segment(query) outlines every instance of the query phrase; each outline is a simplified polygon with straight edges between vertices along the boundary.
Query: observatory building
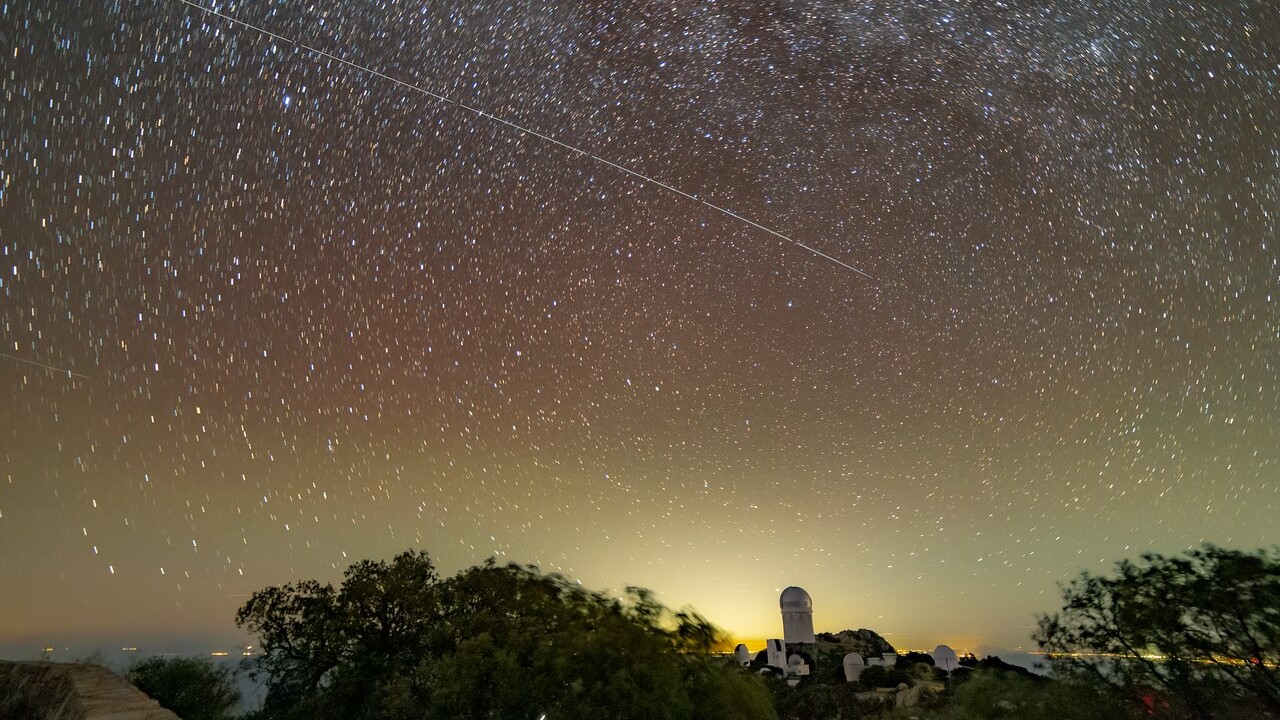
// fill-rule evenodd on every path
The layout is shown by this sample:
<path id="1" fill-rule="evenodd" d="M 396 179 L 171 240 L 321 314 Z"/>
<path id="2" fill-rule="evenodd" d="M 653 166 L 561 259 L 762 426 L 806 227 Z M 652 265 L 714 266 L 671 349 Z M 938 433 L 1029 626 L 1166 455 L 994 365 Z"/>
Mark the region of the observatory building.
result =
<path id="1" fill-rule="evenodd" d="M 813 610 L 813 603 L 811 597 L 804 589 L 794 586 L 786 588 L 780 595 L 780 605 L 783 623 L 784 642 L 788 644 L 797 643 L 804 643 L 811 644 L 816 643 L 812 616 Z"/>

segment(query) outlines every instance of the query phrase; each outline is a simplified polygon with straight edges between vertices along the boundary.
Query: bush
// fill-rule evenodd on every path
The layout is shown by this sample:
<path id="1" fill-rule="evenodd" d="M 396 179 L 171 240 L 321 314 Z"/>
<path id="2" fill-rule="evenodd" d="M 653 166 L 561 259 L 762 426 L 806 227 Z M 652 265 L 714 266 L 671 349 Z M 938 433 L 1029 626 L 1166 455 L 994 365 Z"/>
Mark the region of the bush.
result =
<path id="1" fill-rule="evenodd" d="M 234 684 L 230 670 L 216 665 L 206 658 L 190 657 L 152 657 L 135 662 L 126 673 L 126 678 L 134 685 L 184 720 L 228 720 L 240 701 L 240 695 Z"/>
<path id="2" fill-rule="evenodd" d="M 881 666 L 868 666 L 861 674 L 859 682 L 867 689 L 886 688 L 895 687 L 903 683 L 910 685 L 913 681 L 910 673 L 905 668 Z"/>

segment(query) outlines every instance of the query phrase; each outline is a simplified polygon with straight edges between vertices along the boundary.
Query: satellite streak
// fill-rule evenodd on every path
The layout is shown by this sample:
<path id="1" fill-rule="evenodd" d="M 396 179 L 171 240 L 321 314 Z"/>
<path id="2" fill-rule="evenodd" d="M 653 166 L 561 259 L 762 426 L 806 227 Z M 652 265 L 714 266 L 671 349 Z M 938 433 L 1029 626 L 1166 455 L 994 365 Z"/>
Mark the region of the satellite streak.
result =
<path id="1" fill-rule="evenodd" d="M 19 362 L 24 363 L 43 368 L 50 371 L 86 379 L 90 379 L 89 376 L 64 368 L 60 368 L 6 353 L 0 353 L 0 357 L 7 358 Z"/>
<path id="2" fill-rule="evenodd" d="M 462 102 L 399 79 L 374 69 L 254 25 L 190 0 L 179 0 L 184 4 L 272 38 L 377 77 L 381 78 L 436 100 L 470 112 L 482 118 L 502 124 L 525 134 L 533 136 L 632 176 L 640 180 L 699 203 L 704 206 L 796 246 L 874 281 L 871 275 L 818 249 L 743 216 L 729 209 L 711 202 L 627 167 L 555 138 Z"/>

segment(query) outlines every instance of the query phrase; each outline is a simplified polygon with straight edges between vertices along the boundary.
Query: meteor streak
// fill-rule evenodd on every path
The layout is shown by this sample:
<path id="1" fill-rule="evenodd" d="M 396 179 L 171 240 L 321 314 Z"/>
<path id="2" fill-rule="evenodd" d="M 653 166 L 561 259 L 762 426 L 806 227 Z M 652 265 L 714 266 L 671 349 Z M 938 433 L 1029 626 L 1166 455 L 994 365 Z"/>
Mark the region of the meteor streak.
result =
<path id="1" fill-rule="evenodd" d="M 340 63 L 362 72 L 378 77 L 438 101 L 469 112 L 477 116 L 506 126 L 525 134 L 530 135 L 634 177 L 645 183 L 657 186 L 787 242 L 869 279 L 874 279 L 871 275 L 818 249 L 743 216 L 731 210 L 588 151 L 481 109 L 386 74 L 375 69 L 343 58 L 288 37 L 267 30 L 190 0 L 179 0 L 183 3 L 206 13 L 272 38 L 298 47 L 308 52 Z"/>
<path id="2" fill-rule="evenodd" d="M 7 358 L 19 362 L 39 367 L 54 372 L 67 374 L 68 378 L 72 376 L 89 379 L 87 375 L 75 372 L 65 368 L 61 368 L 16 356 L 5 353 L 0 353 L 0 357 Z"/>

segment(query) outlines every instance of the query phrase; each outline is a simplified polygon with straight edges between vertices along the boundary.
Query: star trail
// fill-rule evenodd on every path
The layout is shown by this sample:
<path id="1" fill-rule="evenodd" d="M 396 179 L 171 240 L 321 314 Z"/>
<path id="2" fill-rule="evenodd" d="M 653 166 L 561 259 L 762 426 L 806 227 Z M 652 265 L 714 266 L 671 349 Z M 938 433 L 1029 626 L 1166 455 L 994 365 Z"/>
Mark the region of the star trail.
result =
<path id="1" fill-rule="evenodd" d="M 818 630 L 871 627 L 899 646 L 1025 646 L 1034 614 L 1057 607 L 1057 583 L 1145 551 L 1172 552 L 1206 541 L 1247 549 L 1276 543 L 1280 495 L 1280 14 L 1271 2 L 575 2 L 490 3 L 266 0 L 193 4 L 180 0 L 11 1 L 0 13 L 0 589 L 0 647 L 237 638 L 233 611 L 252 590 L 298 578 L 336 579 L 349 563 L 424 547 L 447 573 L 493 556 L 566 572 L 591 587 L 651 586 L 670 605 L 690 604 L 742 638 L 777 635 L 777 590 L 795 583 L 814 595 Z"/>

